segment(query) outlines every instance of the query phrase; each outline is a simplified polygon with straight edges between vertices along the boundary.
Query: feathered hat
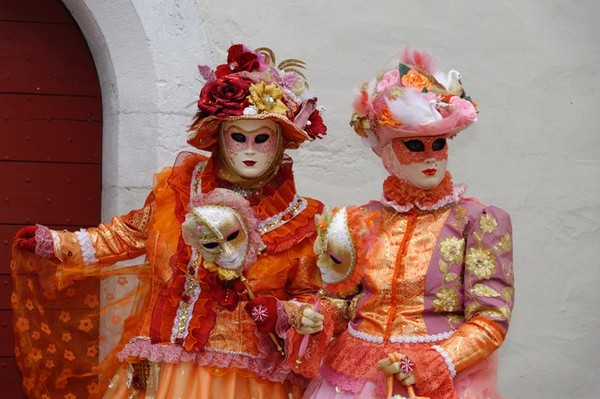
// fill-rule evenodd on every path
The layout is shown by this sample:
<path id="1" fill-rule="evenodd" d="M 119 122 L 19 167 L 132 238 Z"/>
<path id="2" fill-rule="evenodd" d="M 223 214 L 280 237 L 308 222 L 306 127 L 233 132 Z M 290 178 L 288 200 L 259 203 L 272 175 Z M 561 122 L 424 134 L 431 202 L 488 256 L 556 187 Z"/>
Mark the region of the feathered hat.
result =
<path id="1" fill-rule="evenodd" d="M 455 70 L 445 73 L 436 70 L 432 56 L 425 52 L 414 51 L 406 47 L 399 63 L 392 68 L 384 70 L 373 80 L 362 85 L 353 104 L 354 112 L 350 124 L 358 134 L 365 138 L 376 153 L 380 155 L 383 148 L 388 142 L 396 138 L 410 138 L 430 136 L 451 137 L 476 122 L 478 113 L 475 103 L 467 96 L 460 80 L 461 75 Z"/>
<path id="2" fill-rule="evenodd" d="M 206 82 L 200 93 L 198 103 L 198 111 L 189 130 L 188 143 L 199 149 L 211 151 L 215 149 L 221 124 L 225 121 L 234 121 L 242 119 L 252 119 L 257 120 L 270 119 L 280 123 L 285 148 L 296 148 L 303 142 L 307 140 L 311 141 L 326 134 L 326 129 L 316 105 L 317 99 L 310 93 L 305 77 L 300 69 L 304 68 L 304 62 L 296 59 L 287 59 L 276 65 L 274 52 L 267 48 L 251 49 L 242 44 L 236 44 L 229 47 L 227 63 L 220 65 L 214 70 L 205 65 L 199 66 L 200 73 Z"/>

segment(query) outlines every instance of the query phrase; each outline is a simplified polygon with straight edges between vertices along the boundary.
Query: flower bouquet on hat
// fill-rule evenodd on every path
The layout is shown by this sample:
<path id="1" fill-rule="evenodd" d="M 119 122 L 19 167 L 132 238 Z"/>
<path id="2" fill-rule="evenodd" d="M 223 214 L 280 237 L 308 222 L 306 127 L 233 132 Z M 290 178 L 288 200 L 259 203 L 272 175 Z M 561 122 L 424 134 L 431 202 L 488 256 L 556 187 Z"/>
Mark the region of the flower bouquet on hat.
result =
<path id="1" fill-rule="evenodd" d="M 354 111 L 351 123 L 356 132 L 367 140 L 375 152 L 379 155 L 383 147 L 390 141 L 396 138 L 407 138 L 431 136 L 452 137 L 478 120 L 476 105 L 466 93 L 460 80 L 460 73 L 454 70 L 445 73 L 436 69 L 432 56 L 425 52 L 414 51 L 406 47 L 399 63 L 392 68 L 383 71 L 373 80 L 362 85 L 353 105 Z"/>
<path id="2" fill-rule="evenodd" d="M 276 64 L 275 54 L 269 48 L 260 48 L 253 50 L 242 44 L 234 44 L 228 50 L 227 63 L 217 66 L 215 70 L 205 65 L 199 66 L 200 72 L 206 83 L 200 93 L 198 104 L 198 112 L 191 127 L 188 143 L 199 149 L 209 150 L 215 147 L 218 132 L 223 121 L 230 121 L 254 119 L 259 120 L 269 119 L 280 122 L 285 148 L 296 148 L 303 142 L 307 140 L 311 141 L 326 134 L 326 129 L 316 105 L 317 99 L 310 91 L 304 75 L 301 71 L 305 63 L 297 59 L 288 59 Z"/>

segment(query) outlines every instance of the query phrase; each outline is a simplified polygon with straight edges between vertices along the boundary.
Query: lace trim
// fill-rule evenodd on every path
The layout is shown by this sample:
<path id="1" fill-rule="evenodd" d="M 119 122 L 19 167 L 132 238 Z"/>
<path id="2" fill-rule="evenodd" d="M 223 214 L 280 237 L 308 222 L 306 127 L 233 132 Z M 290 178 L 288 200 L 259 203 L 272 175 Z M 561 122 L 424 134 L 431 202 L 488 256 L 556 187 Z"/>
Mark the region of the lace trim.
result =
<path id="1" fill-rule="evenodd" d="M 306 199 L 300 197 L 296 194 L 288 206 L 285 210 L 279 213 L 265 219 L 259 223 L 258 229 L 261 235 L 269 232 L 279 227 L 295 217 L 305 209 L 306 209 L 307 203 Z"/>
<path id="2" fill-rule="evenodd" d="M 181 344 L 189 333 L 189 326 L 193 313 L 194 306 L 201 292 L 200 284 L 196 281 L 198 253 L 194 249 L 188 265 L 188 272 L 186 275 L 185 290 L 179 303 L 174 322 L 170 339 L 171 342 L 175 344 Z"/>
<path id="3" fill-rule="evenodd" d="M 90 264 L 98 263 L 99 259 L 95 257 L 96 250 L 93 245 L 91 238 L 88 232 L 84 229 L 79 229 L 81 230 L 75 232 L 82 252 L 82 257 L 85 265 Z"/>
<path id="4" fill-rule="evenodd" d="M 450 375 L 453 379 L 456 375 L 456 371 L 454 365 L 447 352 L 442 347 L 438 345 L 435 345 L 431 347 L 436 350 L 443 358 L 447 366 L 450 373 Z"/>
<path id="5" fill-rule="evenodd" d="M 35 254 L 42 257 L 47 259 L 51 259 L 55 257 L 54 246 L 54 242 L 52 232 L 48 227 L 41 225 L 37 225 L 38 228 L 35 233 L 36 246 L 35 247 Z"/>
<path id="6" fill-rule="evenodd" d="M 146 359 L 154 363 L 173 363 L 188 362 L 200 365 L 228 369 L 238 368 L 251 371 L 260 377 L 270 381 L 283 382 L 291 371 L 290 367 L 279 353 L 273 349 L 272 343 L 264 333 L 264 337 L 259 336 L 259 350 L 261 354 L 257 357 L 240 352 L 232 352 L 206 347 L 200 352 L 188 352 L 183 347 L 166 344 L 152 344 L 150 338 L 140 336 L 132 338 L 116 356 L 122 362 L 131 357 Z M 269 346 L 268 353 L 260 348 Z"/>
<path id="7" fill-rule="evenodd" d="M 425 211 L 432 211 L 437 210 L 448 205 L 458 203 L 464 194 L 466 190 L 466 186 L 462 184 L 457 184 L 453 186 L 452 193 L 444 197 L 434 204 L 429 206 L 422 205 L 418 203 L 411 204 L 401 205 L 394 201 L 389 200 L 384 197 L 380 198 L 380 202 L 384 205 L 392 208 L 396 211 L 400 213 L 404 213 L 409 211 L 415 208 Z"/>
<path id="8" fill-rule="evenodd" d="M 403 335 L 390 337 L 389 342 L 396 343 L 428 343 L 446 340 L 452 336 L 455 331 L 450 331 L 432 335 L 416 336 Z M 373 343 L 383 343 L 384 341 L 383 337 L 373 335 L 360 331 L 355 330 L 349 322 L 348 327 L 348 331 L 351 336 Z"/>

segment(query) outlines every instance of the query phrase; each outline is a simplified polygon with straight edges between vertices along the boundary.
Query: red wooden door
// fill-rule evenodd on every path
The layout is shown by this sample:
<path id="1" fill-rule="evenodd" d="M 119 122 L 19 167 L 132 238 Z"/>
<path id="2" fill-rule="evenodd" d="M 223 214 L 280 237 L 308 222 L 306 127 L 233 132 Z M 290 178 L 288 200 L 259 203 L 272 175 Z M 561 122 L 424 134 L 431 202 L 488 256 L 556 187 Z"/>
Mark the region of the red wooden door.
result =
<path id="1" fill-rule="evenodd" d="M 101 96 L 95 67 L 87 45 L 76 23 L 68 11 L 59 0 L 1 0 L 0 5 L 0 385 L 3 398 L 23 398 L 21 383 L 15 361 L 10 306 L 11 284 L 9 264 L 12 237 L 18 229 L 26 225 L 38 223 L 57 229 L 74 229 L 98 224 L 100 219 L 101 173 Z"/>

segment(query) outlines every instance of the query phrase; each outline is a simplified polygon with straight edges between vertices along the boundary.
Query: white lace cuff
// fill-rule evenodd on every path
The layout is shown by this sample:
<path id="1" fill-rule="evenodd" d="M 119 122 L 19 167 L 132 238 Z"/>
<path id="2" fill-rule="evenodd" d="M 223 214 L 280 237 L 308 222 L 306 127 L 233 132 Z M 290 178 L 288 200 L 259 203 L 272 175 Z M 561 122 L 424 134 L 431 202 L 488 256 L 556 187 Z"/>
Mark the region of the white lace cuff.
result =
<path id="1" fill-rule="evenodd" d="M 89 264 L 98 263 L 99 261 L 95 256 L 96 251 L 92 243 L 91 239 L 89 235 L 85 229 L 81 229 L 75 232 L 82 252 L 82 257 L 85 264 Z"/>
<path id="2" fill-rule="evenodd" d="M 453 379 L 456 375 L 456 371 L 454 365 L 447 352 L 442 347 L 438 345 L 435 345 L 431 347 L 436 350 L 443 358 L 447 366 L 450 373 L 450 375 Z"/>

